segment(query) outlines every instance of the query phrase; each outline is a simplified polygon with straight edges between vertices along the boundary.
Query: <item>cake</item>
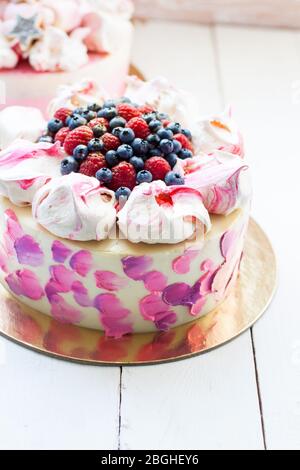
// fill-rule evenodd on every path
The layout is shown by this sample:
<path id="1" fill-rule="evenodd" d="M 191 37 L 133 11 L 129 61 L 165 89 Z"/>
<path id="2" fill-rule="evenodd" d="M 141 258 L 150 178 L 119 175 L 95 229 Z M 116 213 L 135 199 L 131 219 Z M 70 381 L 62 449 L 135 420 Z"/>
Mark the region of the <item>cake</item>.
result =
<path id="1" fill-rule="evenodd" d="M 124 81 L 128 73 L 133 30 L 130 20 L 133 10 L 132 0 L 27 0 L 15 2 L 3 0 L 0 6 L 0 70 L 1 78 L 0 105 L 35 106 L 45 112 L 50 99 L 54 96 L 59 85 L 81 81 L 93 76 L 101 86 L 112 96 L 120 96 L 124 90 Z"/>
<path id="2" fill-rule="evenodd" d="M 164 78 L 144 82 L 134 77 L 128 79 L 126 98 L 103 100 L 80 109 L 58 108 L 38 141 L 16 139 L 0 152 L 0 242 L 0 279 L 2 284 L 23 303 L 62 322 L 104 331 L 107 336 L 117 338 L 130 333 L 163 331 L 190 322 L 211 312 L 231 293 L 237 282 L 249 217 L 251 190 L 248 166 L 245 162 L 242 138 L 228 110 L 221 114 L 202 118 L 192 96 L 171 86 Z"/>

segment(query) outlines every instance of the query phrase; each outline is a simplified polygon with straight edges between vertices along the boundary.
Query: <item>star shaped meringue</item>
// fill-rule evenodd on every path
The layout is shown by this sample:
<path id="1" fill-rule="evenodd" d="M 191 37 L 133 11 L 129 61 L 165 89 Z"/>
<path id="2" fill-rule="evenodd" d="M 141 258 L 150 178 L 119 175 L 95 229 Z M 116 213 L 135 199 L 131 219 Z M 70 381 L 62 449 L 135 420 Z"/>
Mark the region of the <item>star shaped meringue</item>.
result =
<path id="1" fill-rule="evenodd" d="M 25 18 L 17 14 L 17 21 L 15 26 L 8 36 L 13 39 L 16 39 L 19 43 L 22 51 L 27 51 L 30 47 L 34 40 L 41 38 L 42 34 L 41 30 L 38 26 L 38 15 L 35 15 L 29 18 Z"/>

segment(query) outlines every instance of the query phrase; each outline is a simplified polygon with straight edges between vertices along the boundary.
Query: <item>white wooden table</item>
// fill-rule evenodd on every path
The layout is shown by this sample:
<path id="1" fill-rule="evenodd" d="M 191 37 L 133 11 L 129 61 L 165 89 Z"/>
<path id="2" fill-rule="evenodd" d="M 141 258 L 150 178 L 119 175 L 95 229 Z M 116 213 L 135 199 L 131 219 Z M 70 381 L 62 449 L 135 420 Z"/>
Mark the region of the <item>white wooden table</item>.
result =
<path id="1" fill-rule="evenodd" d="M 170 77 L 176 85 L 190 89 L 201 103 L 204 112 L 221 110 L 225 103 L 233 103 L 236 116 L 245 134 L 249 159 L 252 166 L 255 192 L 253 215 L 271 237 L 278 255 L 280 280 L 278 293 L 268 312 L 254 328 L 224 347 L 191 360 L 166 365 L 135 368 L 98 368 L 66 363 L 42 356 L 0 339 L 0 448 L 25 449 L 214 449 L 300 449 L 300 363 L 299 210 L 296 206 L 300 196 L 300 33 L 289 31 L 201 26 L 175 23 L 149 22 L 137 24 L 134 61 L 148 77 L 160 74 Z"/>

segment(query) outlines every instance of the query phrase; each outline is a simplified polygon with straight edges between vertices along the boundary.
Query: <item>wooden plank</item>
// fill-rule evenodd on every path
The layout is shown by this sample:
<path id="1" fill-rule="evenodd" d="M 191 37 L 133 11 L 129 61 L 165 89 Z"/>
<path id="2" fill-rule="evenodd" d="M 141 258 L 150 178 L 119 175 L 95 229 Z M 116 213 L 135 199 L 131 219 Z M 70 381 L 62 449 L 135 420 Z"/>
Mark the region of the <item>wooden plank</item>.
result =
<path id="1" fill-rule="evenodd" d="M 212 24 L 218 23 L 237 24 L 290 27 L 298 28 L 300 24 L 300 8 L 299 1 L 295 0 L 262 0 L 258 1 L 252 0 L 159 0 L 135 0 L 136 8 L 136 16 L 143 18 L 161 18 L 176 20 L 182 20 Z"/>
<path id="2" fill-rule="evenodd" d="M 120 440 L 121 449 L 229 449 L 248 448 L 259 449 L 263 448 L 263 441 L 250 334 L 247 333 L 235 342 L 211 353 L 185 362 L 142 368 L 124 368 L 122 379 L 121 433 Z M 177 85 L 195 92 L 205 112 L 214 112 L 220 108 L 221 99 L 216 70 L 211 32 L 208 28 L 159 22 L 138 26 L 134 52 L 135 63 L 149 75 L 159 73 L 175 80 Z M 153 54 L 153 40 L 165 37 L 163 51 Z"/>
<path id="3" fill-rule="evenodd" d="M 55 360 L 24 349 L 0 337 L 0 373 L 1 377 L 0 398 L 0 414 L 1 418 L 0 433 L 0 449 L 35 449 L 112 449 L 118 447 L 119 373 L 119 369 L 88 367 Z"/>
<path id="4" fill-rule="evenodd" d="M 251 160 L 254 184 L 254 198 L 253 213 L 269 234 L 273 242 L 278 256 L 279 270 L 279 288 L 276 298 L 267 314 L 254 328 L 254 338 L 267 444 L 268 449 L 300 449 L 300 408 L 299 404 L 300 390 L 300 343 L 299 339 L 300 323 L 299 308 L 300 298 L 298 269 L 300 262 L 298 246 L 299 240 L 299 221 L 296 203 L 300 198 L 299 172 L 300 168 L 299 160 L 300 86 L 300 48 L 299 35 L 292 32 L 271 30 L 267 31 L 260 30 L 217 27 L 217 42 L 219 50 L 221 76 L 226 100 L 236 103 L 236 114 L 245 131 L 247 152 Z"/>

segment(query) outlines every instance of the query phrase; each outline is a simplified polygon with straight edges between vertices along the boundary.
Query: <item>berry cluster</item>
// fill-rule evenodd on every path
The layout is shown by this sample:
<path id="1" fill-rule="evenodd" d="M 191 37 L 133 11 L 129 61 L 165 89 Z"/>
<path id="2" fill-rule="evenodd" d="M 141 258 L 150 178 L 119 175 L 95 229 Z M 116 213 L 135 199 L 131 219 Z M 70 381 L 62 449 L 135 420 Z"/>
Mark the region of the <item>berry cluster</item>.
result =
<path id="1" fill-rule="evenodd" d="M 127 98 L 122 98 L 118 100 L 107 100 L 103 105 L 93 104 L 85 108 L 79 108 L 73 111 L 66 108 L 59 109 L 48 124 L 48 133 L 39 138 L 42 142 L 52 142 L 59 141 L 68 155 L 61 163 L 61 172 L 63 176 L 72 172 L 76 172 L 95 177 L 104 185 L 115 192 L 117 197 L 130 195 L 131 190 L 138 184 L 162 179 L 168 185 L 184 185 L 184 179 L 177 173 L 173 169 L 178 159 L 187 159 L 193 156 L 192 136 L 190 131 L 182 128 L 180 124 L 171 122 L 167 114 L 158 112 L 148 106 L 139 106 L 133 103 Z"/>

